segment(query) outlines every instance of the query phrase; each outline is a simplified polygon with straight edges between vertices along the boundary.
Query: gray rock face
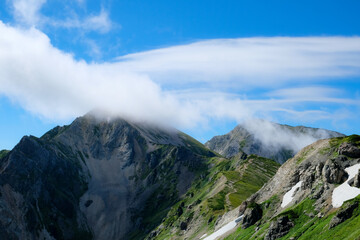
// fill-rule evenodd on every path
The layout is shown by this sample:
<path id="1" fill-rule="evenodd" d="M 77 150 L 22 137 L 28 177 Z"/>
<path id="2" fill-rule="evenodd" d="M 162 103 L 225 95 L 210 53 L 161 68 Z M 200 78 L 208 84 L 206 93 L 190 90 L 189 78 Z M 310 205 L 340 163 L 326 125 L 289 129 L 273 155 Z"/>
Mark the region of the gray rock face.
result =
<path id="1" fill-rule="evenodd" d="M 346 220 L 352 217 L 352 214 L 353 212 L 358 206 L 359 205 L 358 202 L 356 202 L 348 206 L 344 209 L 337 213 L 331 220 L 329 225 L 329 229 L 330 229 L 340 224 Z"/>
<path id="2" fill-rule="evenodd" d="M 360 186 L 360 169 L 356 175 L 355 174 L 353 186 L 359 188 Z"/>
<path id="3" fill-rule="evenodd" d="M 324 181 L 333 184 L 338 184 L 342 183 L 347 179 L 348 175 L 345 171 L 343 167 L 335 161 L 330 159 L 326 161 L 322 171 L 322 176 L 323 174 Z"/>
<path id="4" fill-rule="evenodd" d="M 360 158 L 360 149 L 355 146 L 354 144 L 348 143 L 343 143 L 339 148 L 338 152 L 343 155 L 354 158 Z"/>
<path id="5" fill-rule="evenodd" d="M 161 216 L 149 223 L 148 218 L 160 212 L 166 214 L 166 210 L 189 188 L 195 175 L 193 172 L 202 169 L 207 169 L 205 158 L 214 154 L 177 130 L 165 130 L 148 124 L 130 123 L 121 119 L 105 120 L 88 115 L 77 119 L 69 126 L 55 128 L 47 133 L 42 138 L 26 137 L 7 155 L 0 159 L 0 208 L 0 239 L 35 239 L 40 235 L 47 239 L 129 239 L 130 234 L 140 239 L 161 222 Z M 134 235 L 134 230 L 143 235 Z"/>
<path id="6" fill-rule="evenodd" d="M 239 207 L 239 216 L 243 215 L 244 214 L 246 210 L 248 205 L 248 201 L 244 200 L 246 201 L 243 201 Z"/>
<path id="7" fill-rule="evenodd" d="M 251 226 L 261 219 L 262 215 L 262 210 L 260 206 L 258 204 L 254 203 L 245 210 L 244 215 L 242 219 L 242 228 L 245 229 Z"/>
<path id="8" fill-rule="evenodd" d="M 281 238 L 281 237 L 286 235 L 294 225 L 289 219 L 288 216 L 281 216 L 275 221 L 271 222 L 269 229 L 265 237 L 265 240 L 275 240 Z"/>
<path id="9" fill-rule="evenodd" d="M 208 148 L 226 157 L 232 157 L 242 151 L 248 154 L 255 154 L 259 156 L 272 159 L 282 164 L 288 159 L 292 157 L 302 148 L 320 139 L 345 136 L 343 134 L 323 129 L 310 128 L 301 126 L 294 127 L 274 123 L 263 120 L 255 120 L 257 121 L 244 123 L 237 126 L 229 133 L 221 136 L 216 136 L 204 144 L 208 147 Z"/>
<path id="10" fill-rule="evenodd" d="M 181 222 L 180 227 L 181 230 L 186 230 L 187 228 L 187 223 L 185 222 Z"/>

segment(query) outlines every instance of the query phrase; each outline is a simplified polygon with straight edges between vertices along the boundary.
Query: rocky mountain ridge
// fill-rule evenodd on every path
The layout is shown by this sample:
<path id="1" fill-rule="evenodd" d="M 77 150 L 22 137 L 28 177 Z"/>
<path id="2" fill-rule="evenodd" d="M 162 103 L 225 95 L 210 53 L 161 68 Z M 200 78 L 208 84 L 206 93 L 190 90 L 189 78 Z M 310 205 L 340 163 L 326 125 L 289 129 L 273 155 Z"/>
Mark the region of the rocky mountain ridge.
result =
<path id="1" fill-rule="evenodd" d="M 292 157 L 302 148 L 316 141 L 321 139 L 346 136 L 343 134 L 329 130 L 299 126 L 294 127 L 275 123 L 264 120 L 251 120 L 238 125 L 231 131 L 224 135 L 214 137 L 204 144 L 205 146 L 214 151 L 226 157 L 231 157 L 240 152 L 244 152 L 247 154 L 255 154 L 259 156 L 272 159 L 282 164 L 288 159 Z"/>

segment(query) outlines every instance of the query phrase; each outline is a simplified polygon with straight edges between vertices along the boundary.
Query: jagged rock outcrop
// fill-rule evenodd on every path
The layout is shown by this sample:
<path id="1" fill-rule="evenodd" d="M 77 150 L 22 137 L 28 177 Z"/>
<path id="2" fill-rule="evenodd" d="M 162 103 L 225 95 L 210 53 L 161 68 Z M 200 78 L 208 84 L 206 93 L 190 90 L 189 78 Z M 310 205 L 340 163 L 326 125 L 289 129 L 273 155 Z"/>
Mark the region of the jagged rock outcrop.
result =
<path id="1" fill-rule="evenodd" d="M 354 158 L 360 158 L 360 149 L 353 144 L 346 142 L 340 145 L 338 152 L 339 154 Z"/>
<path id="2" fill-rule="evenodd" d="M 343 134 L 323 129 L 312 128 L 300 126 L 295 127 L 273 123 L 263 120 L 255 120 L 250 122 L 246 122 L 237 126 L 227 134 L 220 136 L 216 136 L 204 144 L 208 147 L 208 148 L 226 157 L 230 157 L 234 156 L 240 152 L 244 152 L 247 154 L 255 154 L 263 157 L 272 159 L 282 164 L 288 159 L 292 157 L 302 148 L 320 139 L 346 136 Z"/>
<path id="3" fill-rule="evenodd" d="M 288 216 L 280 216 L 276 221 L 272 221 L 270 225 L 269 229 L 265 237 L 265 240 L 275 240 L 280 238 L 286 235 L 294 225 L 294 223 L 289 220 Z"/>
<path id="4" fill-rule="evenodd" d="M 360 168 L 357 174 L 356 174 L 354 178 L 349 181 L 349 185 L 355 187 L 360 188 Z"/>
<path id="5" fill-rule="evenodd" d="M 331 221 L 329 225 L 329 229 L 330 229 L 340 224 L 346 220 L 352 217 L 352 214 L 355 209 L 359 206 L 358 202 L 354 202 L 356 203 L 350 204 L 345 208 L 337 213 L 331 220 Z"/>
<path id="6" fill-rule="evenodd" d="M 245 212 L 249 203 L 250 202 L 246 200 L 244 201 L 243 201 L 241 205 L 239 207 L 239 216 L 243 215 Z"/>
<path id="7" fill-rule="evenodd" d="M 180 227 L 181 230 L 186 230 L 187 228 L 187 222 L 181 222 Z"/>
<path id="8" fill-rule="evenodd" d="M 328 183 L 334 184 L 338 184 L 342 183 L 348 178 L 348 174 L 345 171 L 343 167 L 338 163 L 332 159 L 330 159 L 326 161 L 322 170 L 322 172 L 323 180 Z"/>
<path id="9" fill-rule="evenodd" d="M 257 204 L 255 203 L 253 203 L 248 206 L 243 214 L 242 223 L 242 228 L 245 229 L 251 226 L 261 219 L 262 215 L 262 211 L 261 207 Z"/>

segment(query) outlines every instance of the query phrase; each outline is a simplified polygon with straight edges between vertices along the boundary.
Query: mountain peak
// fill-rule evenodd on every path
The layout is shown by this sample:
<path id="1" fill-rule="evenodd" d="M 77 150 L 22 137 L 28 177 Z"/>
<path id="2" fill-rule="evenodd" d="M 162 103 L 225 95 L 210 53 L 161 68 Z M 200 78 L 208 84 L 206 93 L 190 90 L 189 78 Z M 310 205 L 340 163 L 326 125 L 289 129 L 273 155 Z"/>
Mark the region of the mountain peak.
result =
<path id="1" fill-rule="evenodd" d="M 24 137 L 14 149 L 0 158 L 0 191 L 15 196 L 19 195 L 24 203 L 16 205 L 16 210 L 10 209 L 7 214 L 14 215 L 17 211 L 30 215 L 33 232 L 26 232 L 25 239 L 38 235 L 40 230 L 56 239 L 80 239 L 83 234 L 83 239 L 90 239 L 93 233 L 95 239 L 127 239 L 130 233 L 138 231 L 145 226 L 150 227 L 159 223 L 169 207 L 177 201 L 188 189 L 199 171 L 207 172 L 208 166 L 207 159 L 216 155 L 189 136 L 177 130 L 157 126 L 147 123 L 132 122 L 118 117 L 108 118 L 99 118 L 90 114 L 74 119 L 70 125 L 54 128 L 40 138 L 32 137 Z M 8 234 L 16 234 L 16 225 L 3 233 L 0 227 L 0 236 L 11 239 Z M 154 222 L 144 224 L 160 209 L 163 213 Z M 30 219 L 20 218 L 15 224 L 26 228 Z M 0 204 L 10 204 L 9 199 L 3 199 L 0 194 Z M 37 202 L 43 204 L 44 208 L 36 206 Z M 146 234 L 148 230 L 143 230 L 140 235 Z M 162 199 L 159 203 L 151 199 Z M 43 223 L 42 219 L 51 219 Z M 10 184 L 9 189 L 4 183 Z"/>
<path id="2" fill-rule="evenodd" d="M 284 125 L 260 119 L 254 119 L 256 120 L 247 121 L 238 125 L 231 131 L 227 134 L 220 136 L 215 136 L 205 144 L 208 148 L 226 157 L 230 157 L 236 155 L 239 151 L 243 151 L 248 154 L 256 154 L 260 156 L 273 159 L 280 163 L 284 162 L 289 158 L 295 155 L 302 148 L 320 139 L 344 136 L 343 134 L 328 130 L 301 126 L 292 127 L 294 126 Z"/>

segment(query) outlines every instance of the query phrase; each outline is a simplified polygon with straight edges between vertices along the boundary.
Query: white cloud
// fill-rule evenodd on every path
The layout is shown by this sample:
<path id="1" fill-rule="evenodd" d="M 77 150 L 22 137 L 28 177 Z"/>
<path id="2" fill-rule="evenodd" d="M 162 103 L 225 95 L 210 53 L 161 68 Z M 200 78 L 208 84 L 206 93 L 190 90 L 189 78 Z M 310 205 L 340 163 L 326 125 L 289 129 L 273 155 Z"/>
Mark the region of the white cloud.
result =
<path id="1" fill-rule="evenodd" d="M 101 33 L 106 33 L 110 31 L 112 29 L 113 25 L 112 21 L 110 20 L 108 12 L 106 10 L 102 9 L 98 15 L 90 15 L 83 19 L 80 19 L 76 16 L 72 18 L 69 18 L 65 20 L 59 20 L 49 19 L 48 24 L 53 26 L 56 27 L 69 28 L 69 29 L 73 28 L 82 29 L 86 31 L 95 31 Z"/>
<path id="2" fill-rule="evenodd" d="M 80 5 L 86 4 L 84 3 L 87 1 L 83 0 L 74 0 Z"/>
<path id="3" fill-rule="evenodd" d="M 107 33 L 112 29 L 113 25 L 112 21 L 110 20 L 108 12 L 104 8 L 97 14 L 90 15 L 83 18 L 79 18 L 77 14 L 71 13 L 72 17 L 64 20 L 62 19 L 56 19 L 45 16 L 41 13 L 41 9 L 45 3 L 46 4 L 47 0 L 8 0 L 13 10 L 13 14 L 16 21 L 21 24 L 27 26 L 25 27 L 32 26 L 38 27 L 41 26 L 48 26 L 66 28 L 72 28 L 81 29 L 87 31 L 95 31 L 101 33 Z M 84 0 L 76 0 L 80 5 L 84 4 Z"/>
<path id="4" fill-rule="evenodd" d="M 318 140 L 333 137 L 337 135 L 332 135 L 323 129 L 312 129 L 304 128 L 300 130 L 295 131 L 286 127 L 268 121 L 256 119 L 252 119 L 251 121 L 245 121 L 243 124 L 247 130 L 255 136 L 255 138 L 262 142 L 266 148 L 270 150 L 275 152 L 283 148 L 287 149 L 291 149 L 295 152 L 297 152 L 304 147 Z"/>
<path id="5" fill-rule="evenodd" d="M 222 79 L 224 84 L 233 81 L 239 86 L 259 86 L 281 84 L 285 82 L 312 81 L 316 78 L 324 79 L 356 75 L 360 75 L 360 37 L 275 37 L 271 38 L 256 38 L 222 39 L 202 41 L 191 44 L 160 49 L 127 55 L 118 59 L 125 62 L 119 66 L 138 72 L 144 72 L 166 82 L 169 75 L 183 83 L 187 81 L 212 83 Z"/>
<path id="6" fill-rule="evenodd" d="M 63 52 L 52 46 L 48 37 L 36 28 L 23 30 L 0 23 L 0 94 L 5 95 L 32 113 L 51 119 L 69 119 L 83 114 L 95 108 L 100 108 L 110 112 L 134 119 L 145 119 L 156 122 L 170 124 L 175 126 L 192 128 L 204 125 L 211 119 L 229 119 L 240 121 L 259 114 L 264 115 L 280 111 L 292 116 L 327 118 L 335 117 L 326 110 L 312 109 L 294 110 L 294 106 L 308 101 L 337 104 L 357 104 L 352 100 L 340 98 L 341 93 L 328 87 L 314 86 L 315 81 L 321 82 L 323 77 L 331 77 L 357 75 L 360 69 L 359 52 L 359 38 L 263 38 L 204 41 L 192 44 L 167 48 L 121 57 L 119 62 L 103 63 L 99 64 L 76 60 L 72 55 Z M 237 90 L 242 87 L 256 89 L 260 85 L 263 89 L 254 97 L 250 98 L 233 92 L 233 87 L 230 92 L 224 85 L 236 86 Z M 303 88 L 288 89 L 288 85 L 293 83 L 295 78 L 298 84 L 312 84 Z M 291 91 L 297 98 L 285 93 Z M 286 89 L 274 91 L 276 87 Z"/>
<path id="7" fill-rule="evenodd" d="M 70 55 L 62 52 L 51 46 L 50 41 L 44 34 L 34 28 L 24 31 L 13 28 L 0 23 L 0 48 L 2 53 L 0 57 L 0 93 L 5 95 L 17 102 L 26 109 L 34 113 L 52 119 L 71 118 L 85 113 L 94 108 L 103 108 L 129 117 L 153 120 L 162 118 L 166 121 L 173 120 L 173 115 L 185 111 L 173 97 L 161 91 L 160 87 L 149 79 L 146 75 L 119 70 L 111 64 L 88 64 L 83 61 L 77 61 Z M 192 120 L 190 116 L 183 117 L 179 116 L 178 122 L 190 124 Z M 192 105 L 186 110 L 191 111 Z"/>
<path id="8" fill-rule="evenodd" d="M 289 88 L 276 90 L 269 93 L 268 96 L 274 97 L 287 98 L 299 98 L 303 99 L 308 97 L 309 96 L 317 96 L 321 98 L 329 96 L 336 96 L 342 93 L 342 90 L 329 87 L 313 86 L 306 86 L 308 87 Z"/>
<path id="9" fill-rule="evenodd" d="M 109 18 L 108 12 L 103 9 L 102 9 L 98 16 L 97 15 L 91 16 L 86 18 L 84 22 L 83 28 L 91 30 L 99 31 L 100 32 L 105 33 L 111 30 L 112 24 L 110 19 Z"/>
<path id="10" fill-rule="evenodd" d="M 38 24 L 41 19 L 40 10 L 42 7 L 46 2 L 46 0 L 10 0 L 8 1 L 12 2 L 13 13 L 16 20 L 26 25 L 34 26 Z"/>

